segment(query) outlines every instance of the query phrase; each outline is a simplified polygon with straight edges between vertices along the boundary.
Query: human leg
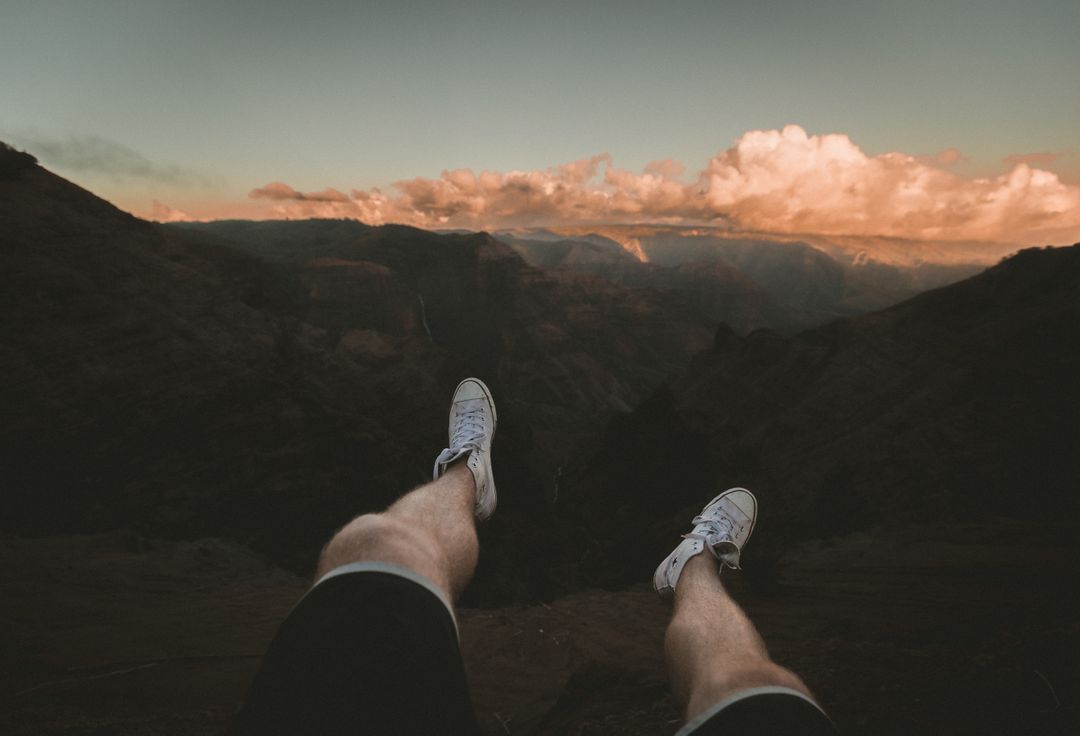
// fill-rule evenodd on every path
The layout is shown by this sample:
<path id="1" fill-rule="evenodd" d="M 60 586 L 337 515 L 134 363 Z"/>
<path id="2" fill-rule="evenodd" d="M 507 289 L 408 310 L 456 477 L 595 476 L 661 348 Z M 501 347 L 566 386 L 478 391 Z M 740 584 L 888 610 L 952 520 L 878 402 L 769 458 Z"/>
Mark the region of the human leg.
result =
<path id="1" fill-rule="evenodd" d="M 701 554 L 688 561 L 675 591 L 675 610 L 665 638 L 665 649 L 673 690 L 686 706 L 686 720 L 692 720 L 713 705 L 742 690 L 770 686 L 790 688 L 811 698 L 809 690 L 797 675 L 771 661 L 761 637 L 748 617 L 726 591 L 717 572 L 717 561 L 709 555 Z"/>
<path id="2" fill-rule="evenodd" d="M 772 661 L 762 639 L 749 618 L 725 590 L 718 573 L 725 567 L 738 568 L 741 552 L 754 528 L 758 502 L 748 490 L 736 488 L 719 495 L 693 520 L 694 528 L 656 570 L 654 585 L 662 597 L 674 600 L 674 612 L 665 636 L 665 649 L 673 690 L 686 707 L 687 726 L 681 733 L 700 735 L 736 731 L 745 725 L 764 733 L 833 734 L 832 724 L 814 701 L 810 691 L 797 675 Z"/>
<path id="3" fill-rule="evenodd" d="M 494 406 L 487 388 L 475 378 L 460 383 L 451 404 L 449 447 L 438 456 L 433 481 L 408 493 L 383 512 L 358 516 L 333 536 L 320 555 L 315 583 L 278 630 L 233 727 L 237 734 L 355 733 L 386 734 L 438 733 L 471 734 L 477 730 L 460 654 L 453 604 L 472 576 L 477 558 L 476 518 L 485 518 L 494 510 L 495 492 L 490 463 L 490 447 L 495 428 Z"/>
<path id="4" fill-rule="evenodd" d="M 480 379 L 469 378 L 459 384 L 451 401 L 448 447 L 440 453 L 435 463 L 434 480 L 408 493 L 382 512 L 359 516 L 337 532 L 323 550 L 317 566 L 317 580 L 341 566 L 356 563 L 377 562 L 400 566 L 418 573 L 435 583 L 453 603 L 471 579 L 478 557 L 476 521 L 488 518 L 495 510 L 496 494 L 490 459 L 491 444 L 497 424 L 497 415 L 490 392 Z"/>
<path id="5" fill-rule="evenodd" d="M 336 533 L 321 552 L 317 567 L 316 580 L 333 570 L 352 563 L 379 562 L 402 567 L 414 571 L 437 585 L 451 602 L 455 602 L 472 577 L 479 553 L 474 512 L 475 481 L 464 462 L 458 462 L 437 479 L 408 493 L 382 512 L 362 515 L 354 519 Z"/>

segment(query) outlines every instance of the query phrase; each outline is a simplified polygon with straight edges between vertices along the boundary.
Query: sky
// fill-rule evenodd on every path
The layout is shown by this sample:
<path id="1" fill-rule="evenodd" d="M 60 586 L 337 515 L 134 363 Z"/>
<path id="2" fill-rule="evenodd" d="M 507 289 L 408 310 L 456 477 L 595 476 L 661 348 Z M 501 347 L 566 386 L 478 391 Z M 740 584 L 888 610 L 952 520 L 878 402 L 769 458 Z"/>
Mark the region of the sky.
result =
<path id="1" fill-rule="evenodd" d="M 184 218 L 342 216 L 434 226 L 494 227 L 596 221 L 708 222 L 766 230 L 1026 241 L 1080 239 L 1080 2 L 1054 0 L 741 2 L 360 2 L 220 2 L 0 0 L 0 139 L 32 152 L 48 167 L 136 214 L 163 220 Z"/>

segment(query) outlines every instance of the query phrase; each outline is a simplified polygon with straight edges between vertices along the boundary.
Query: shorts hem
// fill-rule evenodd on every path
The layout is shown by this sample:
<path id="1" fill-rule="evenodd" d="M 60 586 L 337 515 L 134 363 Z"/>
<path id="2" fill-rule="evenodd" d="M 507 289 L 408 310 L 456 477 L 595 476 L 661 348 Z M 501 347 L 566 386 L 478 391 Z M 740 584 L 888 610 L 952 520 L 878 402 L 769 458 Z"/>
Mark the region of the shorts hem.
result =
<path id="1" fill-rule="evenodd" d="M 795 689 L 781 686 L 765 686 L 740 690 L 710 707 L 693 719 L 685 724 L 676 734 L 676 736 L 689 736 L 700 727 L 721 711 L 741 700 L 759 695 L 785 694 L 794 696 L 806 701 L 812 705 L 823 714 L 827 716 L 818 704 L 804 693 Z"/>

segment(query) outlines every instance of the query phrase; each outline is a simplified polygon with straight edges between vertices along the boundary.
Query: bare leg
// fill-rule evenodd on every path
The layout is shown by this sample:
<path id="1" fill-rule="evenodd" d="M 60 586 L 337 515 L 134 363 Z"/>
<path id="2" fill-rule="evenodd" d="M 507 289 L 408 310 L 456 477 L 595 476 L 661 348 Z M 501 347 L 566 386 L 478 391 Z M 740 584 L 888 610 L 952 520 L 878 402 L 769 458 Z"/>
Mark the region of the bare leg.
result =
<path id="1" fill-rule="evenodd" d="M 474 477 L 462 460 L 450 467 L 439 479 L 411 491 L 383 512 L 359 516 L 336 533 L 321 553 L 317 568 L 317 579 L 340 565 L 364 561 L 392 563 L 411 569 L 429 579 L 445 592 L 449 600 L 456 601 L 473 576 L 479 553 L 475 516 L 476 491 Z"/>
<path id="2" fill-rule="evenodd" d="M 726 592 L 716 571 L 717 561 L 705 551 L 687 562 L 676 588 L 674 614 L 666 635 L 665 648 L 673 688 L 676 694 L 686 705 L 686 720 L 690 720 L 729 696 L 746 689 L 765 686 L 789 687 L 810 696 L 810 692 L 798 676 L 771 661 L 761 637 L 746 615 Z"/>

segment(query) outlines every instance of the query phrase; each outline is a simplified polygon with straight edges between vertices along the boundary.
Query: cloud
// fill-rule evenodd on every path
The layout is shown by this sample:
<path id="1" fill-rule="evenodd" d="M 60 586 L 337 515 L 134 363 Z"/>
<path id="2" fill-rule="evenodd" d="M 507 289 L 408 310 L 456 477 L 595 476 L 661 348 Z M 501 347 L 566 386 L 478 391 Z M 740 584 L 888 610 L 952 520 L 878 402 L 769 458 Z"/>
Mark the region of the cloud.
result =
<path id="1" fill-rule="evenodd" d="M 684 173 L 685 167 L 681 162 L 671 159 L 665 159 L 647 163 L 644 169 L 645 173 L 651 173 L 666 179 L 674 180 L 680 180 Z"/>
<path id="2" fill-rule="evenodd" d="M 924 163 L 912 156 L 895 152 L 869 157 L 845 135 L 810 136 L 795 125 L 780 130 L 748 132 L 734 146 L 711 159 L 699 182 L 712 210 L 726 212 L 743 226 L 764 230 L 842 235 L 879 235 L 925 239 L 1037 240 L 1050 233 L 1071 231 L 1080 233 L 1080 188 L 1065 185 L 1052 173 L 1017 164 L 1011 171 L 995 178 L 966 178 Z"/>
<path id="3" fill-rule="evenodd" d="M 670 160 L 650 163 L 639 173 L 617 167 L 607 153 L 542 170 L 477 173 L 468 169 L 445 170 L 437 179 L 417 178 L 395 182 L 391 195 L 379 189 L 302 193 L 279 181 L 252 191 L 250 196 L 273 201 L 270 217 L 352 217 L 374 224 L 397 222 L 426 227 L 492 228 L 538 225 L 643 222 L 729 225 L 735 228 L 765 232 L 949 240 L 974 239 L 1007 242 L 1045 242 L 1080 239 L 1080 187 L 1065 185 L 1056 175 L 1018 160 L 1007 173 L 991 178 L 966 178 L 944 168 L 962 160 L 960 152 L 950 148 L 929 159 L 896 152 L 868 156 L 845 134 L 811 135 L 794 124 L 783 129 L 749 131 L 708 161 L 692 183 L 682 183 L 682 165 Z"/>
<path id="4" fill-rule="evenodd" d="M 273 182 L 263 187 L 254 189 L 249 193 L 250 197 L 257 199 L 261 198 L 273 200 L 324 202 L 349 202 L 349 197 L 345 194 L 332 188 L 328 188 L 320 192 L 310 193 L 301 193 L 290 186 L 281 182 Z"/>
<path id="5" fill-rule="evenodd" d="M 59 138 L 32 131 L 16 135 L 19 144 L 31 152 L 47 166 L 78 173 L 102 174 L 117 180 L 141 180 L 173 185 L 205 188 L 219 186 L 219 181 L 215 178 L 183 166 L 157 163 L 135 150 L 122 144 L 97 136 L 70 136 Z"/>
<path id="6" fill-rule="evenodd" d="M 1048 152 L 1033 152 L 1029 153 L 1022 153 L 1012 154 L 1002 159 L 1003 163 L 1013 167 L 1021 164 L 1036 165 L 1048 165 L 1053 163 L 1062 157 L 1062 153 Z"/>
<path id="7" fill-rule="evenodd" d="M 196 220 L 193 216 L 186 212 L 172 207 L 155 199 L 152 204 L 150 219 L 160 222 L 183 222 Z"/>
<path id="8" fill-rule="evenodd" d="M 417 178 L 395 182 L 396 195 L 390 196 L 378 189 L 353 190 L 348 198 L 326 196 L 326 192 L 304 193 L 278 181 L 251 191 L 250 197 L 275 201 L 269 215 L 281 217 L 354 217 L 373 224 L 397 222 L 427 227 L 477 227 L 488 228 L 588 221 L 609 222 L 682 218 L 686 197 L 684 185 L 670 178 L 679 171 L 674 161 L 653 165 L 641 175 L 613 166 L 610 156 L 603 154 L 544 170 L 476 173 L 468 169 L 445 170 L 438 179 Z"/>
<path id="9" fill-rule="evenodd" d="M 938 165 L 944 167 L 950 167 L 962 162 L 969 160 L 960 150 L 954 147 L 950 147 L 942 150 L 932 156 L 926 157 L 916 157 L 919 161 Z"/>

